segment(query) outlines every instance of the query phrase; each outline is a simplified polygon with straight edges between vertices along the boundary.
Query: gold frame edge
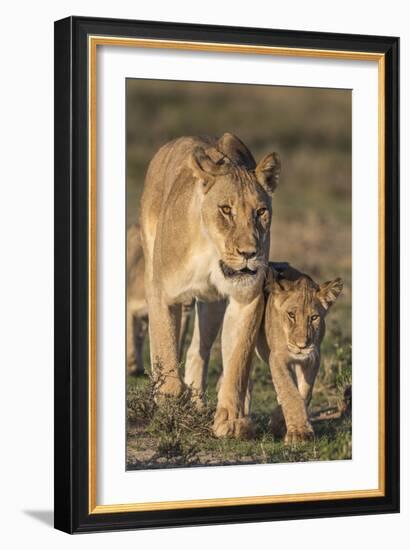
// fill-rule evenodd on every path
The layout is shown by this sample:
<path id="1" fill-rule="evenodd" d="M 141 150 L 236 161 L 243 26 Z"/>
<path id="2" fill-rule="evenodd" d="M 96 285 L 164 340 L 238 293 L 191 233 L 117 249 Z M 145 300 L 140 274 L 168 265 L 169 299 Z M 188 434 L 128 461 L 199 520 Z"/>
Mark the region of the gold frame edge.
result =
<path id="1" fill-rule="evenodd" d="M 89 369 L 89 424 L 88 453 L 89 459 L 88 478 L 89 514 L 96 514 L 197 508 L 225 506 L 239 506 L 257 504 L 334 500 L 358 498 L 373 498 L 385 496 L 385 381 L 384 358 L 385 343 L 384 339 L 385 307 L 384 297 L 385 251 L 384 231 L 385 211 L 385 58 L 383 53 L 293 48 L 166 40 L 128 38 L 91 35 L 88 38 L 88 99 L 89 149 L 88 172 L 89 225 L 88 230 L 89 262 L 88 266 L 89 300 L 88 316 L 89 330 Z M 378 489 L 259 496 L 151 502 L 97 505 L 97 485 L 96 426 L 97 422 L 96 367 L 97 358 L 96 337 L 96 294 L 97 290 L 96 247 L 96 185 L 97 179 L 96 140 L 97 136 L 96 123 L 96 98 L 97 94 L 96 73 L 97 45 L 111 46 L 222 52 L 227 53 L 241 53 L 295 57 L 305 57 L 373 61 L 378 61 L 378 135 L 379 171 L 378 175 L 379 195 L 379 347 L 379 402 L 378 429 L 379 441 L 378 456 L 379 460 Z"/>

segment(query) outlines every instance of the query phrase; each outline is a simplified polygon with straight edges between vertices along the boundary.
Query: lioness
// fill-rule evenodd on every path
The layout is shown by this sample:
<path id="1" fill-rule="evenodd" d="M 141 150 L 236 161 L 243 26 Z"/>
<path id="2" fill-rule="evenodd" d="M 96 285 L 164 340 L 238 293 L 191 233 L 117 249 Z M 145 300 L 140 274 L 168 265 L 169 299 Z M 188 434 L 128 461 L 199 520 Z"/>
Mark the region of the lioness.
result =
<path id="1" fill-rule="evenodd" d="M 144 373 L 143 352 L 144 341 L 148 330 L 148 308 L 145 295 L 144 275 L 145 269 L 145 264 L 143 251 L 141 241 L 141 232 L 139 224 L 132 224 L 127 231 L 127 370 L 129 375 L 140 375 Z M 180 361 L 182 355 L 189 319 L 193 305 L 192 303 L 188 303 L 182 305 L 182 314 L 178 352 Z"/>
<path id="2" fill-rule="evenodd" d="M 165 395 L 179 395 L 185 388 L 178 371 L 178 358 L 177 345 L 182 303 L 198 298 L 200 322 L 204 327 L 208 325 L 207 318 L 214 316 L 213 302 L 225 297 L 230 299 L 224 316 L 222 336 L 223 378 L 218 395 L 218 402 L 213 428 L 216 436 L 234 435 L 241 437 L 251 434 L 250 421 L 244 410 L 244 401 L 248 383 L 250 363 L 263 311 L 263 295 L 262 290 L 267 264 L 270 240 L 271 197 L 278 183 L 280 168 L 279 156 L 275 153 L 268 154 L 257 166 L 252 155 L 245 145 L 234 135 L 227 133 L 219 139 L 204 137 L 182 137 L 167 144 L 158 151 L 150 163 L 145 181 L 141 205 L 142 241 L 146 265 L 145 274 L 145 287 L 149 313 L 149 327 L 152 365 L 154 372 L 160 366 L 164 379 L 161 389 Z M 216 310 L 220 309 L 220 304 L 216 301 Z M 186 364 L 189 371 L 189 356 Z"/>
<path id="3" fill-rule="evenodd" d="M 287 264 L 279 264 L 271 263 L 266 286 L 266 303 L 264 317 L 260 329 L 256 349 L 260 358 L 269 364 L 279 405 L 273 413 L 272 422 L 273 431 L 277 435 L 283 435 L 286 428 L 285 442 L 290 444 L 312 438 L 314 433 L 308 417 L 307 407 L 311 399 L 313 386 L 320 364 L 320 348 L 325 332 L 325 316 L 342 291 L 343 283 L 340 278 L 318 285 L 307 275 L 298 271 Z"/>

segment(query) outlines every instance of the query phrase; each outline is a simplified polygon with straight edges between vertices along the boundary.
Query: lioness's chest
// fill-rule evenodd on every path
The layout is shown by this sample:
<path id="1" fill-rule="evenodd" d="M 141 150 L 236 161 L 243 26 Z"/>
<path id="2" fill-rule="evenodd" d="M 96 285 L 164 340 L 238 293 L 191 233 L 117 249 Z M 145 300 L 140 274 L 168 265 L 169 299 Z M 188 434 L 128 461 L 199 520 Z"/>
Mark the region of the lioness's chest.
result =
<path id="1" fill-rule="evenodd" d="M 193 297 L 203 301 L 213 301 L 221 299 L 225 294 L 222 283 L 223 276 L 219 267 L 218 259 L 212 250 L 208 250 L 204 249 L 201 253 L 191 255 L 185 261 L 181 263 L 178 270 L 173 274 L 167 277 L 165 285 L 169 301 L 182 303 L 191 300 Z"/>

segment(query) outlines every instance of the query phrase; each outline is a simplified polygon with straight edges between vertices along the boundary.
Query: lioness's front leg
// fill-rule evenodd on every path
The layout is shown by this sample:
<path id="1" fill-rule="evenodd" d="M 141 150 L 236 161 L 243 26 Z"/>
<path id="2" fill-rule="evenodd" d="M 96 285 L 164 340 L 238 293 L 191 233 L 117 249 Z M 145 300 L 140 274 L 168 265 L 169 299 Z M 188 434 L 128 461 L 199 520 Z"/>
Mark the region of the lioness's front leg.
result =
<path id="1" fill-rule="evenodd" d="M 294 381 L 287 362 L 281 357 L 279 353 L 271 352 L 269 359 L 269 363 L 273 382 L 278 397 L 279 407 L 274 411 L 273 420 L 274 423 L 279 423 L 282 413 L 285 420 L 286 426 L 286 430 L 285 443 L 294 443 L 312 438 L 314 434 L 313 429 L 309 421 L 306 408 L 305 401 L 300 394 Z M 274 426 L 278 432 L 281 427 Z"/>
<path id="2" fill-rule="evenodd" d="M 177 396 L 182 393 L 184 386 L 181 380 L 178 365 L 178 344 L 179 330 L 181 315 L 181 304 L 168 305 L 163 298 L 160 290 L 154 286 L 150 286 L 147 290 L 147 298 L 149 314 L 149 328 L 151 363 L 154 377 L 158 385 L 158 390 L 161 395 L 168 395 Z"/>
<path id="3" fill-rule="evenodd" d="M 247 392 L 251 360 L 262 316 L 264 302 L 262 292 L 251 302 L 247 304 L 241 303 L 231 299 L 225 313 L 222 332 L 223 375 L 218 395 L 218 401 L 213 428 L 215 435 L 219 437 L 227 436 L 246 437 L 253 437 L 253 427 L 250 419 L 245 410 L 245 398 Z"/>
<path id="4" fill-rule="evenodd" d="M 188 349 L 185 367 L 185 384 L 191 388 L 194 400 L 200 407 L 204 402 L 204 397 L 206 389 L 207 375 L 208 365 L 211 349 L 221 326 L 226 306 L 225 300 L 214 302 L 205 302 L 197 301 L 196 306 L 194 328 L 191 343 Z"/>

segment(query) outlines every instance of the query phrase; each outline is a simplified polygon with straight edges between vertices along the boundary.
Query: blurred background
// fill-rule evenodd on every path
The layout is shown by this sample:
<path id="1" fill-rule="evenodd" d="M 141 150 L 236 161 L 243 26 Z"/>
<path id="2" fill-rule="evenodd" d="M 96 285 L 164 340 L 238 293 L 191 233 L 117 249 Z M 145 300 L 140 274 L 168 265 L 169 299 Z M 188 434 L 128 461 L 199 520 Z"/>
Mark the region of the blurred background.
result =
<path id="1" fill-rule="evenodd" d="M 271 260 L 286 261 L 308 274 L 318 283 L 341 276 L 344 281 L 343 293 L 328 315 L 326 336 L 322 346 L 322 361 L 310 408 L 319 420 L 315 429 L 319 438 L 316 443 L 292 453 L 269 435 L 269 416 L 275 404 L 269 367 L 254 359 L 253 417 L 258 427 L 258 444 L 235 441 L 216 442 L 212 437 L 199 436 L 195 457 L 187 458 L 194 445 L 195 429 L 183 436 L 169 428 L 169 418 L 174 418 L 173 426 L 179 425 L 180 407 L 166 414 L 164 430 L 159 411 L 154 422 L 141 405 L 150 402 L 145 383 L 137 378 L 128 376 L 128 434 L 127 463 L 129 468 L 171 467 L 187 464 L 231 464 L 245 461 L 262 462 L 344 459 L 351 458 L 351 421 L 339 416 L 351 387 L 351 90 L 143 80 L 129 79 L 127 85 L 127 224 L 137 222 L 144 179 L 149 162 L 158 149 L 167 142 L 180 136 L 211 135 L 218 137 L 228 131 L 236 135 L 249 147 L 257 163 L 267 152 L 278 151 L 281 157 L 283 171 L 273 201 Z M 220 339 L 213 346 L 209 368 L 209 403 L 214 407 L 216 400 L 215 387 L 221 368 Z M 149 372 L 149 342 L 145 342 L 144 367 Z M 186 348 L 191 339 L 189 330 Z M 148 419 L 140 424 L 144 414 Z"/>
<path id="2" fill-rule="evenodd" d="M 287 261 L 321 282 L 340 275 L 346 284 L 342 298 L 335 309 L 344 333 L 350 336 L 351 326 L 351 91 L 347 90 L 163 81 L 128 79 L 127 85 L 127 225 L 138 220 L 140 198 L 148 163 L 160 146 L 177 137 L 204 134 L 220 137 L 227 130 L 237 135 L 250 149 L 257 162 L 270 151 L 279 151 L 282 161 L 282 175 L 273 202 L 271 260 Z"/>

